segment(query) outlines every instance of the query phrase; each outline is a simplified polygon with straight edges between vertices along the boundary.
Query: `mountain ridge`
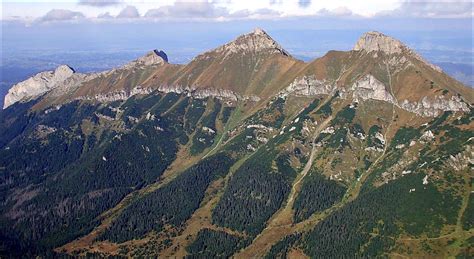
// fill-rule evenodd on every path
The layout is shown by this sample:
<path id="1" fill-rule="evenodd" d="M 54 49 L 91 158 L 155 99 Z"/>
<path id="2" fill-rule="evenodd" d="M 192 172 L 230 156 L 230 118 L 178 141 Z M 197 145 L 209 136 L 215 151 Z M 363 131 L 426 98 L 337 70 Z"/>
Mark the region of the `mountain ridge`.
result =
<path id="1" fill-rule="evenodd" d="M 251 99 L 255 101 L 264 100 L 276 94 L 302 78 L 315 76 L 326 82 L 335 81 L 343 91 L 356 89 L 352 85 L 359 79 L 369 75 L 378 80 L 382 80 L 387 92 L 389 92 L 386 74 L 390 66 L 395 79 L 392 91 L 400 101 L 399 106 L 420 115 L 433 115 L 446 110 L 467 110 L 468 105 L 474 102 L 470 89 L 447 76 L 437 67 L 429 63 L 401 42 L 389 36 L 373 31 L 363 34 L 355 44 L 353 51 L 333 55 L 331 51 L 324 56 L 307 63 L 295 59 L 264 31 L 258 27 L 251 32 L 242 35 L 228 43 L 199 55 L 186 65 L 177 65 L 169 64 L 166 54 L 162 51 L 155 50 L 117 69 L 91 74 L 75 81 L 72 88 L 67 85 L 56 90 L 54 95 L 48 95 L 38 107 L 45 107 L 59 104 L 76 99 L 97 100 L 106 100 L 125 99 L 137 93 L 147 93 L 157 90 L 167 92 L 200 92 L 197 95 L 235 99 Z M 345 71 L 340 70 L 337 78 L 325 71 L 333 70 L 339 66 L 343 66 Z M 432 91 L 433 87 L 449 89 L 448 94 L 442 94 Z M 5 100 L 10 106 L 13 100 L 19 101 L 21 97 L 13 98 L 10 93 Z M 410 80 L 410 90 L 402 90 L 406 85 L 406 80 Z M 425 70 L 421 74 L 424 78 L 416 79 L 419 69 Z M 70 93 L 61 96 L 60 89 Z M 431 80 L 428 90 L 424 83 Z M 40 94 L 48 92 L 52 89 L 46 88 Z M 461 97 L 466 100 L 468 104 L 462 104 Z M 20 82 L 23 88 L 29 83 Z M 370 71 L 372 66 L 377 71 Z"/>

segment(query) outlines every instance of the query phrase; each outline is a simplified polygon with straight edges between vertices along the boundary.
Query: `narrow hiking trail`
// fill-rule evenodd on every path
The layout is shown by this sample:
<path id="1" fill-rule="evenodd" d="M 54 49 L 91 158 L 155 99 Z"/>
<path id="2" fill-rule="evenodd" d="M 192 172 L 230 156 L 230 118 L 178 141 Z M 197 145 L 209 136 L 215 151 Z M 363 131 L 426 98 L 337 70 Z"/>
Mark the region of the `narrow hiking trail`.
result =
<path id="1" fill-rule="evenodd" d="M 311 152 L 308 160 L 300 174 L 298 174 L 292 185 L 292 187 L 286 203 L 283 208 L 282 208 L 275 213 L 269 221 L 266 228 L 256 237 L 250 245 L 243 250 L 237 253 L 234 257 L 239 258 L 248 258 L 263 257 L 273 244 L 277 242 L 282 238 L 292 232 L 293 220 L 293 208 L 294 200 L 301 188 L 302 181 L 309 172 L 312 167 L 317 148 L 314 142 L 323 130 L 326 128 L 333 118 L 332 115 L 319 123 L 311 138 Z M 329 95 L 326 101 L 319 105 L 318 109 L 329 101 L 332 95 Z"/>
<path id="2" fill-rule="evenodd" d="M 396 116 L 395 109 L 398 105 L 398 101 L 393 93 L 391 75 L 388 63 L 385 63 L 389 82 L 389 90 L 394 102 L 392 106 L 392 112 L 390 120 L 388 124 L 384 133 L 384 138 L 385 142 L 384 144 L 384 148 L 381 154 L 377 158 L 370 166 L 370 167 L 361 174 L 354 184 L 350 186 L 342 200 L 344 204 L 357 198 L 361 189 L 362 185 L 373 170 L 385 156 L 389 145 L 388 140 L 388 135 Z"/>
<path id="3" fill-rule="evenodd" d="M 235 255 L 238 258 L 256 258 L 264 256 L 269 250 L 271 246 L 289 234 L 308 230 L 312 228 L 322 220 L 351 201 L 358 197 L 362 185 L 373 170 L 375 166 L 381 162 L 386 154 L 388 147 L 388 143 L 387 138 L 396 115 L 395 110 L 397 102 L 392 89 L 391 76 L 388 64 L 386 64 L 387 72 L 389 80 L 389 84 L 390 92 L 394 99 L 391 117 L 384 134 L 385 143 L 383 152 L 377 158 L 371 166 L 358 178 L 354 184 L 350 186 L 341 202 L 321 212 L 313 214 L 310 218 L 293 225 L 292 214 L 292 209 L 295 198 L 300 187 L 301 182 L 311 168 L 315 152 L 314 140 L 319 134 L 321 130 L 325 128 L 332 118 L 332 116 L 320 124 L 313 137 L 313 146 L 310 158 L 303 170 L 294 181 L 290 195 L 284 208 L 279 211 L 273 216 L 268 225 L 254 240 L 251 245 L 246 248 Z"/>
<path id="4" fill-rule="evenodd" d="M 311 217 L 295 225 L 294 232 L 308 230 L 312 228 L 322 220 L 335 211 L 357 198 L 360 192 L 362 186 L 365 182 L 367 178 L 372 172 L 374 170 L 375 166 L 379 164 L 385 156 L 388 148 L 388 135 L 390 131 L 396 115 L 395 109 L 398 105 L 398 101 L 393 93 L 392 84 L 391 74 L 389 68 L 388 63 L 386 63 L 386 68 L 389 81 L 389 87 L 390 93 L 394 99 L 394 103 L 392 106 L 392 112 L 390 120 L 386 128 L 384 135 L 385 143 L 384 148 L 382 152 L 370 166 L 366 171 L 364 171 L 354 183 L 350 185 L 344 196 L 340 202 L 325 210 L 321 212 L 313 214 Z"/>
<path id="5" fill-rule="evenodd" d="M 318 126 L 313 134 L 311 141 L 312 145 L 310 156 L 308 160 L 300 174 L 296 178 L 293 184 L 292 183 L 292 188 L 290 193 L 287 199 L 287 203 L 281 212 L 281 216 L 285 216 L 290 217 L 289 222 L 283 221 L 277 216 L 270 222 L 269 226 L 274 227 L 279 225 L 290 224 L 292 223 L 292 210 L 295 198 L 300 190 L 302 181 L 309 172 L 312 167 L 317 148 L 314 142 L 315 142 L 321 131 L 325 129 L 333 117 L 330 116 L 322 122 Z M 284 212 L 290 212 L 288 214 Z"/>
<path id="6" fill-rule="evenodd" d="M 332 119 L 332 115 L 320 123 L 312 136 L 312 148 L 310 156 L 304 168 L 297 177 L 292 185 L 292 188 L 287 200 L 286 205 L 275 214 L 270 220 L 266 228 L 253 240 L 252 244 L 247 247 L 235 255 L 236 258 L 250 258 L 263 257 L 267 251 L 271 248 L 271 246 L 277 242 L 282 238 L 292 232 L 293 218 L 293 206 L 295 198 L 300 190 L 302 181 L 312 167 L 317 148 L 314 141 L 319 135 L 322 130 L 324 130 Z"/>

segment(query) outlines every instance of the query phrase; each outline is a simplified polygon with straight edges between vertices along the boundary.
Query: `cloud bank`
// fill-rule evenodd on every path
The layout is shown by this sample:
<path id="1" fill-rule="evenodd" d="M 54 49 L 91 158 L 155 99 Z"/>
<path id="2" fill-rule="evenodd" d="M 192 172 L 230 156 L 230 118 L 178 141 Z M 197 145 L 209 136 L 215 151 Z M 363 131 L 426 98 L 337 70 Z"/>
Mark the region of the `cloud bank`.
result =
<path id="1" fill-rule="evenodd" d="M 215 18 L 225 16 L 229 14 L 227 9 L 223 7 L 218 7 L 214 4 L 207 1 L 203 1 L 193 2 L 177 0 L 173 5 L 168 5 L 164 6 L 154 9 L 150 9 L 145 15 L 145 17 L 161 18 L 165 17 L 170 18 Z"/>
<path id="2" fill-rule="evenodd" d="M 252 0 L 169 0 L 158 1 L 106 0 L 80 0 L 74 4 L 70 4 L 71 8 L 54 8 L 50 10 L 46 9 L 40 17 L 35 20 L 41 22 L 56 22 L 76 20 L 101 21 L 127 20 L 178 21 L 221 21 L 255 19 L 282 19 L 294 17 L 313 17 L 352 18 L 365 19 L 386 17 L 397 18 L 473 18 L 473 2 L 464 0 L 455 1 L 449 0 L 440 0 L 435 2 L 407 0 L 402 1 L 390 0 L 392 5 L 374 6 L 374 0 L 363 1 L 355 5 L 356 1 L 337 2 L 330 0 L 313 1 L 309 0 L 268 0 L 264 2 Z M 2 19 L 10 13 L 10 17 L 15 17 L 15 21 L 20 19 L 23 6 L 14 12 L 5 6 Z M 54 6 L 54 3 L 44 3 L 43 6 Z"/>
<path id="3" fill-rule="evenodd" d="M 377 15 L 382 16 L 406 17 L 425 18 L 466 18 L 473 17 L 473 4 L 470 0 L 466 1 L 441 0 L 437 1 L 421 1 L 407 0 L 401 3 L 400 7 L 394 10 L 381 12 Z"/>
<path id="4" fill-rule="evenodd" d="M 120 0 L 79 0 L 79 4 L 82 5 L 96 6 L 97 7 L 112 6 L 117 5 L 122 3 L 122 1 Z"/>
<path id="5" fill-rule="evenodd" d="M 130 19 L 139 18 L 140 16 L 140 15 L 136 7 L 134 6 L 129 6 L 131 5 L 127 6 L 123 9 L 120 12 L 117 16 L 117 18 L 126 18 Z"/>
<path id="6" fill-rule="evenodd" d="M 83 13 L 74 11 L 62 9 L 53 9 L 47 13 L 40 19 L 42 22 L 61 21 L 65 21 L 76 20 L 85 18 L 84 14 Z"/>

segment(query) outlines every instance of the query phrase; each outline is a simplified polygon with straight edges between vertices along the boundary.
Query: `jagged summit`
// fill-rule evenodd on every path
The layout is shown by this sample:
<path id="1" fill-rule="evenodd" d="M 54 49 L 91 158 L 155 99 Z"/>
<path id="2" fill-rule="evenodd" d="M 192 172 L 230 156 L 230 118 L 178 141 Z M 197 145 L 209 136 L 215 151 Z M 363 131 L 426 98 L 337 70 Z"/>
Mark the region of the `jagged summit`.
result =
<path id="1" fill-rule="evenodd" d="M 377 51 L 381 51 L 387 54 L 393 54 L 400 53 L 403 51 L 409 49 L 402 42 L 396 39 L 379 32 L 375 31 L 371 31 L 362 35 L 356 43 L 353 49 L 354 51 L 364 50 L 368 52 Z"/>
<path id="2" fill-rule="evenodd" d="M 168 58 L 166 53 L 162 50 L 158 50 L 156 49 L 152 51 L 153 53 L 159 57 L 161 57 L 164 61 L 168 62 Z M 150 52 L 147 54 L 149 55 L 152 53 Z"/>
<path id="3" fill-rule="evenodd" d="M 238 94 L 247 96 L 256 95 L 268 97 L 275 89 L 279 88 L 282 81 L 287 79 L 282 76 L 295 66 L 302 66 L 304 63 L 292 57 L 274 40 L 264 31 L 258 27 L 250 32 L 239 36 L 231 42 L 197 56 L 166 82 L 166 85 L 174 85 L 200 89 L 221 89 L 231 91 Z M 148 80 L 148 84 L 157 84 L 152 80 Z"/>
<path id="4" fill-rule="evenodd" d="M 9 90 L 5 97 L 4 104 L 4 109 L 16 102 L 20 101 L 29 100 L 36 97 L 41 95 L 48 91 L 61 85 L 61 83 L 72 76 L 76 72 L 73 68 L 67 65 L 60 65 L 53 71 L 49 71 L 41 72 L 31 77 L 24 81 L 18 83 L 13 86 Z"/>
<path id="5" fill-rule="evenodd" d="M 257 35 L 261 34 L 259 35 L 267 35 L 268 37 L 268 34 L 262 29 L 260 27 L 256 27 L 252 32 L 249 32 Z"/>
<path id="6" fill-rule="evenodd" d="M 59 66 L 55 69 L 54 74 L 59 75 L 63 75 L 76 73 L 76 70 L 72 67 L 68 65 L 64 64 Z"/>
<path id="7" fill-rule="evenodd" d="M 145 55 L 125 65 L 124 68 L 129 68 L 145 66 L 160 65 L 166 63 L 168 63 L 168 59 L 167 55 L 163 50 L 159 50 L 155 49 L 155 50 L 150 51 Z"/>
<path id="8" fill-rule="evenodd" d="M 400 41 L 392 37 L 386 35 L 382 33 L 375 31 L 371 31 L 363 34 L 356 43 L 353 49 L 355 51 L 377 52 L 382 52 L 388 55 L 397 54 L 406 54 L 424 63 L 429 66 L 433 69 L 439 72 L 442 72 L 441 68 L 432 64 L 427 61 L 417 53 Z"/>
<path id="9" fill-rule="evenodd" d="M 240 36 L 234 40 L 220 47 L 215 50 L 217 52 L 224 53 L 226 56 L 235 53 L 248 53 L 246 52 L 255 53 L 263 52 L 281 54 L 287 56 L 291 55 L 285 50 L 261 28 L 256 28 L 251 32 Z"/>

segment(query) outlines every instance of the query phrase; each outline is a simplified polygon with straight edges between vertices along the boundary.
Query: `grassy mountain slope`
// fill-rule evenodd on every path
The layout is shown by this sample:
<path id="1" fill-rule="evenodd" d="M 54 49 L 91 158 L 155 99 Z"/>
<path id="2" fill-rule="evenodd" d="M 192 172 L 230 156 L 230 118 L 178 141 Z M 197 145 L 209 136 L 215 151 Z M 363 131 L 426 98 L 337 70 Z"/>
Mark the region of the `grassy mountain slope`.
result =
<path id="1" fill-rule="evenodd" d="M 51 92 L 40 98 L 26 103 L 16 103 L 0 113 L 0 253 L 9 256 L 60 255 L 144 257 L 279 257 L 308 256 L 317 258 L 336 257 L 389 257 L 404 256 L 427 257 L 471 256 L 474 231 L 470 222 L 472 211 L 472 159 L 474 132 L 473 92 L 426 63 L 410 51 L 391 53 L 381 50 L 332 51 L 308 64 L 295 60 L 263 31 L 257 30 L 200 56 L 187 65 L 177 66 L 166 63 L 117 70 L 87 81 L 62 95 Z M 191 93 L 161 92 L 156 89 L 165 86 L 193 87 L 200 89 L 230 90 L 243 96 L 259 96 L 259 100 L 195 96 Z M 436 113 L 423 114 L 402 106 L 402 100 L 420 103 L 422 108 L 437 98 L 449 99 L 453 96 L 460 99 L 452 104 L 435 104 Z M 133 91 L 137 86 L 148 91 L 111 99 L 77 98 Z"/>

